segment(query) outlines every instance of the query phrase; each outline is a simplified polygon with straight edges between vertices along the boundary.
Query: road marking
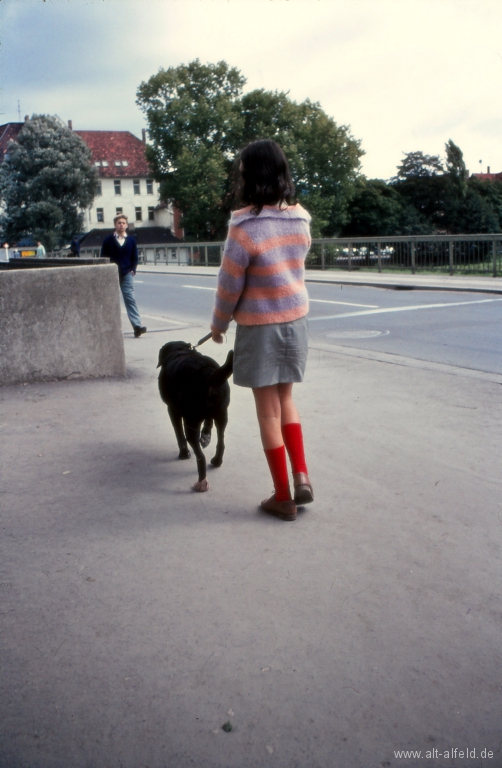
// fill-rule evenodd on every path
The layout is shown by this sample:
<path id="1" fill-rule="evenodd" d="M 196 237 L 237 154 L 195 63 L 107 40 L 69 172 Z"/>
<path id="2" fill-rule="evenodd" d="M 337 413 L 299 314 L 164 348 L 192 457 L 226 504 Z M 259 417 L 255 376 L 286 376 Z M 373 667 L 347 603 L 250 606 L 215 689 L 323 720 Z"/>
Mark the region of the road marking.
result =
<path id="1" fill-rule="evenodd" d="M 346 302 L 327 300 L 313 299 L 309 298 L 309 301 L 312 302 L 344 305 L 357 307 L 376 308 L 379 306 L 377 305 L 358 304 Z M 182 287 L 187 288 L 194 289 L 215 291 L 215 287 L 199 286 L 183 284 Z"/>
<path id="2" fill-rule="evenodd" d="M 185 288 L 195 289 L 215 291 L 215 287 L 199 286 L 191 285 L 187 285 L 185 284 L 181 286 Z"/>
<path id="3" fill-rule="evenodd" d="M 374 308 L 378 308 L 378 305 L 372 305 L 352 303 L 339 301 L 314 299 L 309 297 L 309 302 L 324 303 L 333 304 L 337 304 L 349 306 L 359 307 Z"/>
<path id="4" fill-rule="evenodd" d="M 151 320 L 159 320 L 164 322 L 167 321 L 172 324 L 177 326 L 181 326 L 185 327 L 185 324 L 181 321 L 179 321 L 167 316 L 159 316 L 141 313 L 141 317 Z M 125 311 L 122 309 L 122 315 L 127 316 Z"/>
<path id="5" fill-rule="evenodd" d="M 334 315 L 318 317 L 309 317 L 309 322 L 331 320 L 341 318 L 360 316 L 384 313 L 419 310 L 421 309 L 444 308 L 466 305 L 488 303 L 502 301 L 501 297 L 496 299 L 491 299 L 471 301 L 435 304 L 417 305 L 389 308 L 370 309 L 365 311 L 345 313 Z"/>
<path id="6" fill-rule="evenodd" d="M 134 282 L 135 284 L 140 283 L 144 283 L 144 281 L 142 280 L 135 279 Z"/>

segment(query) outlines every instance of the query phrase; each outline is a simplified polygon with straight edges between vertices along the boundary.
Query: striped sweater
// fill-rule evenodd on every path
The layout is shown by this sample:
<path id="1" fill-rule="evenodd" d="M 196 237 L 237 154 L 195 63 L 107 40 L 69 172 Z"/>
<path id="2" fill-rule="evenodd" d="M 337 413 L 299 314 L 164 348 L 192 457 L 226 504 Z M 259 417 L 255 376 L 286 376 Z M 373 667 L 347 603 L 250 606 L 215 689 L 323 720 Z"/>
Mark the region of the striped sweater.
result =
<path id="1" fill-rule="evenodd" d="M 308 296 L 304 282 L 304 262 L 311 243 L 309 224 L 311 216 L 298 204 L 281 210 L 272 206 L 265 206 L 258 216 L 251 212 L 251 206 L 232 213 L 219 276 L 211 329 L 221 334 L 226 331 L 232 318 L 240 325 L 256 325 L 289 322 L 305 316 L 308 312 Z"/>

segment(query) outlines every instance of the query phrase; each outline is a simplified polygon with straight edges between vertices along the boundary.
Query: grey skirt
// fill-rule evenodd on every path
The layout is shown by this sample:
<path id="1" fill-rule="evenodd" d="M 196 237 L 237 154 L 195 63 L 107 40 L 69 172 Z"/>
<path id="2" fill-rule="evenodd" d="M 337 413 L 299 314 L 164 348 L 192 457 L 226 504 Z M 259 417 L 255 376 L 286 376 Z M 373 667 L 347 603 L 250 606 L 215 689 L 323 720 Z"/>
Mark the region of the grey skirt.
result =
<path id="1" fill-rule="evenodd" d="M 237 325 L 234 353 L 233 378 L 234 383 L 244 387 L 257 388 L 282 383 L 302 382 L 307 358 L 308 346 L 307 321 L 304 317 L 291 322 L 250 326 Z"/>

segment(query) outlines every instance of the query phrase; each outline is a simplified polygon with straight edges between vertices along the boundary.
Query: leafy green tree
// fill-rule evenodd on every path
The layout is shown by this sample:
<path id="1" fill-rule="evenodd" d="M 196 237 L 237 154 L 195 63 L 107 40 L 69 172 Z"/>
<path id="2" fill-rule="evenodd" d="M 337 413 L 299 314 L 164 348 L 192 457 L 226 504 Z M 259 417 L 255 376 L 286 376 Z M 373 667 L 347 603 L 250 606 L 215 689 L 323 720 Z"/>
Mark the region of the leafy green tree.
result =
<path id="1" fill-rule="evenodd" d="M 467 172 L 461 149 L 450 139 L 445 145 L 445 165 L 438 156 L 425 155 L 419 151 L 407 154 L 398 169 L 397 175 L 391 183 L 396 192 L 414 209 L 423 225 L 427 223 L 431 231 L 446 233 L 470 234 L 502 231 L 502 184 L 481 181 L 475 178 L 467 179 Z"/>
<path id="2" fill-rule="evenodd" d="M 452 196 L 447 205 L 446 214 L 449 232 L 456 233 L 474 234 L 481 233 L 500 232 L 502 228 L 502 184 L 471 178 L 466 183 L 465 194 Z"/>
<path id="3" fill-rule="evenodd" d="M 353 194 L 348 207 L 348 220 L 342 231 L 342 236 L 385 236 L 423 233 L 431 229 L 427 226 L 427 222 L 421 221 L 419 215 L 413 207 L 408 205 L 405 201 L 393 187 L 378 179 L 369 180 L 362 178 L 356 182 Z"/>
<path id="4" fill-rule="evenodd" d="M 458 146 L 450 139 L 445 145 L 446 155 L 446 171 L 450 180 L 451 186 L 456 188 L 458 196 L 465 196 L 467 189 L 467 172 L 462 152 Z"/>
<path id="5" fill-rule="evenodd" d="M 466 168 L 462 152 L 458 146 L 450 139 L 445 145 L 446 155 L 446 166 L 443 226 L 448 232 L 469 234 L 493 232 L 499 232 L 501 227 L 502 200 L 501 193 L 502 185 L 491 182 L 484 182 L 474 178 L 468 180 Z"/>
<path id="6" fill-rule="evenodd" d="M 336 233 L 344 222 L 351 188 L 357 175 L 362 149 L 345 126 L 339 127 L 318 105 L 308 100 L 298 105 L 284 93 L 258 90 L 242 95 L 245 80 L 238 70 L 222 63 L 204 65 L 197 60 L 187 65 L 160 71 L 138 87 L 137 102 L 147 118 L 151 144 L 147 149 L 147 156 L 163 197 L 173 201 L 182 212 L 186 233 L 200 239 L 218 239 L 224 236 L 229 215 L 235 203 L 234 189 L 237 172 L 235 161 L 240 149 L 252 140 L 267 138 L 274 139 L 282 146 L 289 160 L 299 199 L 312 214 L 314 235 Z"/>
<path id="7" fill-rule="evenodd" d="M 420 178 L 429 178 L 445 172 L 440 157 L 436 155 L 433 156 L 425 154 L 420 151 L 414 152 L 406 153 L 404 158 L 398 167 L 397 180 L 406 180 Z"/>
<path id="8" fill-rule="evenodd" d="M 448 179 L 444 172 L 443 164 L 438 156 L 432 156 L 417 152 L 412 152 L 406 154 L 398 169 L 397 176 L 390 181 L 393 187 L 407 204 L 415 209 L 419 216 L 419 221 L 428 222 L 428 229 L 441 228 L 444 212 L 446 188 L 448 183 Z"/>
<path id="9" fill-rule="evenodd" d="M 91 163 L 91 152 L 81 139 L 52 116 L 34 115 L 23 127 L 19 133 L 16 142 L 11 143 L 0 169 L 0 193 L 3 210 L 0 223 L 4 238 L 15 241 L 27 236 L 41 241 L 48 250 L 69 241 L 74 234 L 82 230 L 84 217 L 83 210 L 91 205 L 97 186 L 97 174 Z"/>
<path id="10" fill-rule="evenodd" d="M 383 181 L 376 179 L 371 180 L 359 179 L 355 186 L 353 195 L 348 208 L 348 220 L 342 231 L 342 236 L 373 236 L 393 235 L 398 232 L 403 205 L 402 201 L 398 193 Z"/>
<path id="11" fill-rule="evenodd" d="M 486 223 L 487 229 L 478 229 L 475 231 L 498 232 L 502 231 L 502 182 L 494 181 L 484 181 L 472 176 L 468 181 L 467 186 L 468 187 L 467 196 L 472 192 L 479 196 L 483 202 L 488 205 L 492 213 L 493 219 Z"/>
<path id="12" fill-rule="evenodd" d="M 242 118 L 235 106 L 245 81 L 237 69 L 229 67 L 226 62 L 204 65 L 197 60 L 186 65 L 161 70 L 140 86 L 137 93 L 137 103 L 146 115 L 151 143 L 145 151 L 155 179 L 159 181 L 161 199 L 172 200 L 183 214 L 183 225 L 187 234 L 203 240 L 221 238 L 227 221 L 231 203 L 231 175 L 235 151 L 242 128 Z"/>
<path id="13" fill-rule="evenodd" d="M 241 109 L 244 120 L 242 144 L 262 138 L 272 138 L 282 147 L 288 159 L 298 198 L 313 216 L 312 231 L 314 236 L 331 236 L 337 234 L 347 219 L 347 209 L 353 186 L 357 177 L 363 152 L 360 147 L 360 142 L 354 139 L 346 126 L 339 126 L 322 109 L 319 104 L 307 100 L 299 104 L 291 101 L 285 93 L 257 90 L 242 96 Z"/>

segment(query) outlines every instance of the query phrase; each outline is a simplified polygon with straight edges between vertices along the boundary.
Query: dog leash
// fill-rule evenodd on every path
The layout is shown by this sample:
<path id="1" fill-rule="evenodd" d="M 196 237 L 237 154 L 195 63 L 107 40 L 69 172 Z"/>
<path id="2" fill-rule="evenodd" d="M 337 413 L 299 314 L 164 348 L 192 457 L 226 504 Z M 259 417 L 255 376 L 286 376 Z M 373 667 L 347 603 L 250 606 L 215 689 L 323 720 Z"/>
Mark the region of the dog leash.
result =
<path id="1" fill-rule="evenodd" d="M 212 332 L 210 332 L 200 339 L 196 345 L 191 345 L 191 349 L 194 350 L 198 347 L 203 344 L 212 337 Z"/>

